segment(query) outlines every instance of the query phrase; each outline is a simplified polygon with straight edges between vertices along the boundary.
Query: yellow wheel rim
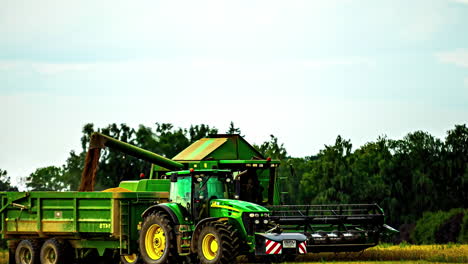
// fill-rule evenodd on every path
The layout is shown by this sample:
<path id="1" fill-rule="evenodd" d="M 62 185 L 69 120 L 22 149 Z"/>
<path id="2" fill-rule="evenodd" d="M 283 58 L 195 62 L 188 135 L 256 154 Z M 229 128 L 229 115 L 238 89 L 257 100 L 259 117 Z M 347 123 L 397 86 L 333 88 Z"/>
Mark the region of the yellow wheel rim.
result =
<path id="1" fill-rule="evenodd" d="M 158 260 L 163 256 L 166 246 L 166 238 L 163 230 L 160 225 L 154 224 L 153 225 L 149 227 L 148 231 L 146 232 L 145 241 L 145 245 L 146 251 L 149 257 L 153 260 Z"/>
<path id="2" fill-rule="evenodd" d="M 219 246 L 218 242 L 216 238 L 213 234 L 209 233 L 210 234 L 205 235 L 202 242 L 202 250 L 204 257 L 208 260 L 212 260 L 216 257 L 218 252 Z"/>
<path id="3" fill-rule="evenodd" d="M 129 263 L 133 263 L 136 262 L 137 258 L 137 255 L 135 254 L 131 254 L 133 255 L 125 255 L 124 257 L 125 261 Z"/>

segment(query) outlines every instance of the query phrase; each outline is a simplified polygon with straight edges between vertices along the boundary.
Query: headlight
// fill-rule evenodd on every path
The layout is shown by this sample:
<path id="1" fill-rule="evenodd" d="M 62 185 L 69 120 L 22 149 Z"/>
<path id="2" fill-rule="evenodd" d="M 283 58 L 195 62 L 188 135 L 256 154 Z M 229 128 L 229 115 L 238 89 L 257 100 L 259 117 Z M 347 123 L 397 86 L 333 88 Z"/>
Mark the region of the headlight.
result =
<path id="1" fill-rule="evenodd" d="M 265 219 L 263 222 L 264 224 L 268 224 L 268 220 Z"/>
<path id="2" fill-rule="evenodd" d="M 250 217 L 252 218 L 256 215 L 254 213 L 250 213 L 249 216 Z"/>
<path id="3" fill-rule="evenodd" d="M 259 220 L 255 220 L 255 224 L 259 224 L 261 222 Z"/>
<path id="4" fill-rule="evenodd" d="M 255 217 L 259 217 L 261 216 L 257 213 L 256 212 Z"/>

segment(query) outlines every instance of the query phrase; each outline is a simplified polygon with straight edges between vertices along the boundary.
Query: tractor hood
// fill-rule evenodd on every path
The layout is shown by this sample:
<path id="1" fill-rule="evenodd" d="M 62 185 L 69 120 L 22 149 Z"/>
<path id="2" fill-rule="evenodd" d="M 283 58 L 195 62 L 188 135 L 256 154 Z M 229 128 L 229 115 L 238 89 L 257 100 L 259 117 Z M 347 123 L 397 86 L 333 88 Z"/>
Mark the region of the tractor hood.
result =
<path id="1" fill-rule="evenodd" d="M 266 213 L 264 212 L 269 212 L 269 210 L 262 206 L 249 202 L 239 200 L 223 199 L 213 199 L 210 204 L 211 209 L 224 209 L 240 213 L 251 212 L 261 212 Z"/>

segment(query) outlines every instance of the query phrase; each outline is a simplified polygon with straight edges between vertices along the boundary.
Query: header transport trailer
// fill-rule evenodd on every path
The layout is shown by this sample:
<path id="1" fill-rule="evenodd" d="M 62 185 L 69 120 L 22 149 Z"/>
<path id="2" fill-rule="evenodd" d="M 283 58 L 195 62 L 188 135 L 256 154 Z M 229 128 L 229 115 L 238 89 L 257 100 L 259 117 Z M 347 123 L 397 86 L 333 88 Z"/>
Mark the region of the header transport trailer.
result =
<path id="1" fill-rule="evenodd" d="M 222 135 L 198 141 L 180 153 L 172 160 L 95 132 L 92 137 L 79 192 L 0 192 L 1 207 L 0 212 L 2 238 L 9 240 L 10 263 L 34 264 L 79 263 L 101 262 L 106 263 L 179 263 L 192 260 L 198 263 L 232 263 L 238 255 L 245 255 L 265 261 L 279 261 L 309 252 L 330 251 L 358 251 L 377 244 L 381 234 L 386 228 L 383 211 L 376 205 L 279 205 L 277 180 L 275 170 L 280 163 L 264 157 L 239 136 Z M 149 179 L 121 182 L 119 187 L 102 192 L 93 192 L 93 188 L 100 150 L 106 146 L 153 163 Z M 257 190 L 258 195 L 252 195 Z"/>

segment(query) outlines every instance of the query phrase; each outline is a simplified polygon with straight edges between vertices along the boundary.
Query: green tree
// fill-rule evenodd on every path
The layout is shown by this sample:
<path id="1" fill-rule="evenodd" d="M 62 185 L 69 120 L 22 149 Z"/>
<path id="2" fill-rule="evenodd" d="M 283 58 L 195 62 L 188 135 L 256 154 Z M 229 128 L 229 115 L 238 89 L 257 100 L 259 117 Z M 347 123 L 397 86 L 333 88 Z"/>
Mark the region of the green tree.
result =
<path id="1" fill-rule="evenodd" d="M 443 208 L 438 209 L 445 210 L 456 207 L 466 207 L 468 184 L 468 128 L 465 123 L 464 125 L 456 125 L 454 129 L 448 131 L 445 141 L 445 171 L 444 176 L 438 181 L 437 188 L 440 188 L 444 194 Z"/>
<path id="2" fill-rule="evenodd" d="M 70 154 L 62 168 L 63 172 L 63 179 L 67 189 L 71 191 L 77 191 L 79 187 L 82 173 L 84 165 L 85 156 L 85 152 L 81 152 L 80 154 L 76 154 L 75 151 L 71 151 Z"/>
<path id="3" fill-rule="evenodd" d="M 186 130 L 181 128 L 175 129 L 172 124 L 164 123 L 160 124 L 156 123 L 155 135 L 156 135 L 158 146 L 160 151 L 155 153 L 160 154 L 169 158 L 172 158 L 188 146 L 190 145 L 190 141 L 186 135 Z"/>
<path id="4" fill-rule="evenodd" d="M 350 199 L 348 183 L 352 175 L 350 169 L 350 160 L 352 144 L 349 140 L 345 140 L 340 136 L 338 136 L 333 146 L 328 146 L 326 145 L 324 150 L 321 150 L 317 156 L 317 159 L 312 161 L 312 170 L 309 172 L 304 174 L 301 181 L 301 185 L 305 193 L 304 197 L 314 204 L 327 203 L 348 203 Z"/>
<path id="5" fill-rule="evenodd" d="M 423 208 L 426 210 L 435 210 L 438 206 L 437 200 L 444 194 L 438 191 L 435 187 L 434 179 L 436 179 L 442 171 L 441 163 L 443 150 L 443 143 L 426 132 L 419 131 L 410 133 L 401 140 L 393 141 L 391 147 L 393 154 L 393 165 L 389 175 L 394 183 L 392 190 L 392 196 L 401 202 L 399 209 L 394 215 L 396 216 L 400 215 L 403 222 L 411 222 L 422 216 L 422 211 L 417 208 Z"/>
<path id="6" fill-rule="evenodd" d="M 386 183 L 386 175 L 392 156 L 389 147 L 388 139 L 380 137 L 376 142 L 367 143 L 354 152 L 350 161 L 350 166 L 352 174 L 349 191 L 351 198 L 350 202 L 355 203 L 380 203 L 391 193 Z"/>
<path id="7" fill-rule="evenodd" d="M 208 125 L 202 124 L 200 125 L 191 125 L 188 131 L 190 144 L 198 140 L 218 133 L 218 129 L 217 129 Z M 239 132 L 240 134 L 240 129 Z"/>
<path id="8" fill-rule="evenodd" d="M 68 186 L 66 184 L 64 180 L 63 174 L 63 170 L 61 168 L 53 166 L 48 167 L 40 168 L 35 171 L 29 175 L 26 179 L 26 186 L 29 190 L 34 191 L 63 191 L 68 190 Z"/>
<path id="9" fill-rule="evenodd" d="M 5 170 L 0 169 L 0 191 L 18 191 L 17 187 L 11 185 L 11 180 L 9 176 L 7 175 L 7 171 Z"/>
<path id="10" fill-rule="evenodd" d="M 287 156 L 287 152 L 284 146 L 284 144 L 279 144 L 278 142 L 278 138 L 273 135 L 270 135 L 270 141 L 267 141 L 263 143 L 259 146 L 255 146 L 260 153 L 267 157 L 271 157 L 273 159 L 284 160 Z"/>
<path id="11" fill-rule="evenodd" d="M 241 135 L 241 131 L 240 128 L 235 127 L 234 123 L 232 120 L 229 127 L 227 132 L 226 130 L 226 134 L 236 134 Z"/>

